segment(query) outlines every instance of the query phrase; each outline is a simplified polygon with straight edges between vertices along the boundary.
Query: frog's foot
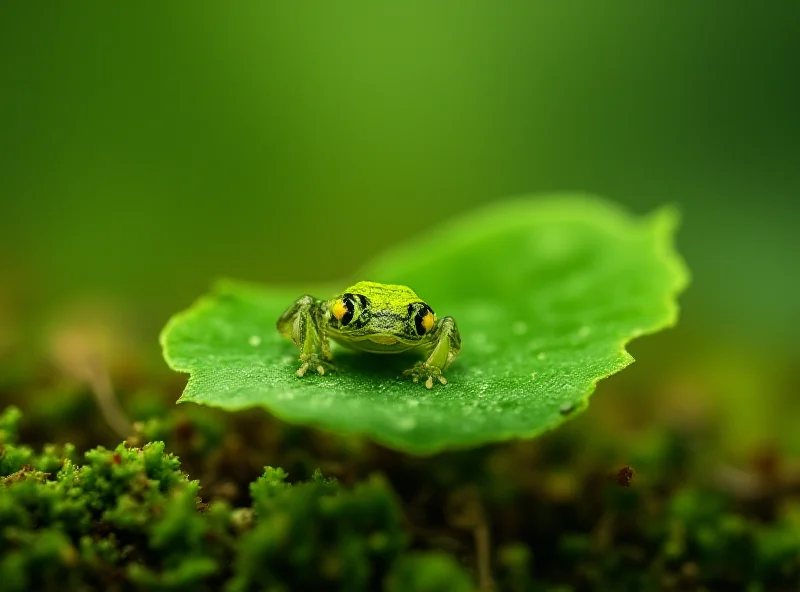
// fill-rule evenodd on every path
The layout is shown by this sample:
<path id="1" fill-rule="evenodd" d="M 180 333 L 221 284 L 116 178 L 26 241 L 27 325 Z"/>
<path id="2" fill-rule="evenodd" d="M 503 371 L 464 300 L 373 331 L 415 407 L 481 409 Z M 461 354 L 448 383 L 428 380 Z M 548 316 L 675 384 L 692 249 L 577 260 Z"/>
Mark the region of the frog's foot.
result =
<path id="1" fill-rule="evenodd" d="M 424 380 L 426 388 L 431 389 L 433 386 L 434 380 L 436 380 L 443 385 L 447 384 L 446 378 L 444 377 L 440 368 L 436 366 L 430 365 L 423 361 L 420 361 L 411 368 L 403 372 L 404 375 L 410 375 L 415 383 Z"/>
<path id="2" fill-rule="evenodd" d="M 303 377 L 310 368 L 316 371 L 319 375 L 324 375 L 326 371 L 335 371 L 335 366 L 329 361 L 316 354 L 303 354 L 299 357 L 302 363 L 300 367 L 296 372 L 297 377 Z"/>

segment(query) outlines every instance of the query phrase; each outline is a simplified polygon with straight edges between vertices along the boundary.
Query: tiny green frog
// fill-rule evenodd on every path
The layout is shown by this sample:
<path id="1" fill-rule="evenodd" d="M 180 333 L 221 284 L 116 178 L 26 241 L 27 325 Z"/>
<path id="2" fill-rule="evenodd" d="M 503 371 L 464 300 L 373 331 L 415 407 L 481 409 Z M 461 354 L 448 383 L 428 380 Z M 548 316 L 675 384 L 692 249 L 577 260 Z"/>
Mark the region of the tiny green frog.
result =
<path id="1" fill-rule="evenodd" d="M 375 354 L 392 354 L 409 351 L 421 353 L 425 358 L 403 373 L 412 377 L 414 382 L 422 381 L 429 390 L 436 380 L 443 385 L 447 382 L 443 374 L 456 358 L 461 348 L 461 338 L 453 317 L 437 318 L 432 308 L 418 297 L 413 290 L 405 286 L 362 281 L 346 289 L 344 293 L 330 300 L 320 300 L 308 295 L 299 298 L 277 320 L 277 329 L 285 337 L 292 340 L 299 348 L 301 365 L 295 374 L 302 378 L 310 367 L 323 376 L 326 369 L 333 369 L 330 339 L 345 347 Z"/>

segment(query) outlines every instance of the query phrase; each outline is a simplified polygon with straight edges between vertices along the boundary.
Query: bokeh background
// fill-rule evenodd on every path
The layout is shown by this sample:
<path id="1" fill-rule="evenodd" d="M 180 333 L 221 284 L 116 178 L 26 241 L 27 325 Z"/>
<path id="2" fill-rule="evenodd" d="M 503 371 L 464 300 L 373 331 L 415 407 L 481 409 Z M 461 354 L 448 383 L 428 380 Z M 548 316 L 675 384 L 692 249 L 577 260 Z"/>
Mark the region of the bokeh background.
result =
<path id="1" fill-rule="evenodd" d="M 193 4 L 3 3 L 0 14 L 0 362 L 9 366 L 23 352 L 43 353 L 46 328 L 79 310 L 85 319 L 119 324 L 118 340 L 162 371 L 156 335 L 170 314 L 188 305 L 219 275 L 276 283 L 348 278 L 376 251 L 431 229 L 458 213 L 510 195 L 578 191 L 601 194 L 640 214 L 666 203 L 679 205 L 685 219 L 677 242 L 694 275 L 678 329 L 633 344 L 638 363 L 621 375 L 604 382 L 592 405 L 622 407 L 649 400 L 650 423 L 671 412 L 691 418 L 694 405 L 718 420 L 732 454 L 758 443 L 774 443 L 800 454 L 797 354 L 800 295 L 797 261 L 800 182 L 800 5 L 790 0 L 756 4 L 721 1 L 623 2 L 580 2 L 290 3 Z"/>

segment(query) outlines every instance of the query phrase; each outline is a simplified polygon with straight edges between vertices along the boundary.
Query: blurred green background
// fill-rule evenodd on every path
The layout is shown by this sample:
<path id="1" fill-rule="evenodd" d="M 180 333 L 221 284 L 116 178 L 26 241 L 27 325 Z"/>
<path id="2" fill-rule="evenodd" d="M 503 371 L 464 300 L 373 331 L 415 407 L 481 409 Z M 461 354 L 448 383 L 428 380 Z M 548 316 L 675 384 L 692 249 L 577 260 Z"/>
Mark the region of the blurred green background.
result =
<path id="1" fill-rule="evenodd" d="M 643 360 L 625 380 L 643 383 L 667 372 L 713 384 L 722 402 L 735 399 L 749 409 L 767 394 L 789 406 L 800 383 L 795 369 L 800 289 L 797 267 L 800 178 L 800 4 L 781 0 L 760 5 L 720 1 L 650 3 L 626 2 L 391 3 L 240 3 L 236 5 L 183 3 L 121 5 L 4 3 L 0 13 L 0 355 L 26 339 L 31 322 L 82 302 L 105 302 L 121 312 L 136 339 L 157 356 L 156 334 L 171 313 L 184 307 L 220 275 L 260 281 L 318 281 L 349 276 L 377 250 L 426 231 L 457 213 L 505 196 L 577 190 L 603 195 L 641 213 L 667 202 L 679 205 L 685 218 L 678 242 L 695 282 L 683 298 L 681 329 L 634 345 L 633 353 Z M 756 440 L 777 430 L 773 415 L 748 411 L 742 421 L 758 426 Z"/>

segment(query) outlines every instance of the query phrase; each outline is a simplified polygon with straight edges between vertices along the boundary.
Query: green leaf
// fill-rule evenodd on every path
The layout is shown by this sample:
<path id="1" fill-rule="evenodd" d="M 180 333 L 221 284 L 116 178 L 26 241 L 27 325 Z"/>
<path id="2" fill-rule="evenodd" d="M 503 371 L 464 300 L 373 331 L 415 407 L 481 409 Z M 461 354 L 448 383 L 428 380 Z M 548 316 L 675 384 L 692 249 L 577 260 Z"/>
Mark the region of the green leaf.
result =
<path id="1" fill-rule="evenodd" d="M 676 299 L 689 277 L 672 244 L 678 215 L 668 208 L 638 220 L 611 205 L 593 198 L 566 196 L 543 200 L 523 199 L 504 202 L 441 225 L 434 232 L 383 255 L 354 279 L 409 285 L 441 315 L 455 317 L 463 338 L 462 353 L 447 373 L 449 384 L 428 389 L 399 376 L 415 360 L 400 356 L 376 356 L 335 349 L 336 373 L 297 378 L 298 350 L 275 331 L 275 320 L 290 303 L 305 292 L 329 298 L 350 284 L 293 290 L 224 281 L 213 292 L 170 320 L 161 336 L 165 359 L 174 370 L 191 373 L 181 400 L 234 410 L 259 405 L 285 420 L 340 432 L 366 435 L 386 445 L 418 454 L 518 437 L 531 437 L 554 427 L 584 407 L 597 382 L 633 362 L 624 346 L 633 338 L 673 325 L 678 317 Z M 339 243 L 320 254 L 319 266 L 335 256 Z M 351 248 L 369 248 L 355 240 Z"/>

